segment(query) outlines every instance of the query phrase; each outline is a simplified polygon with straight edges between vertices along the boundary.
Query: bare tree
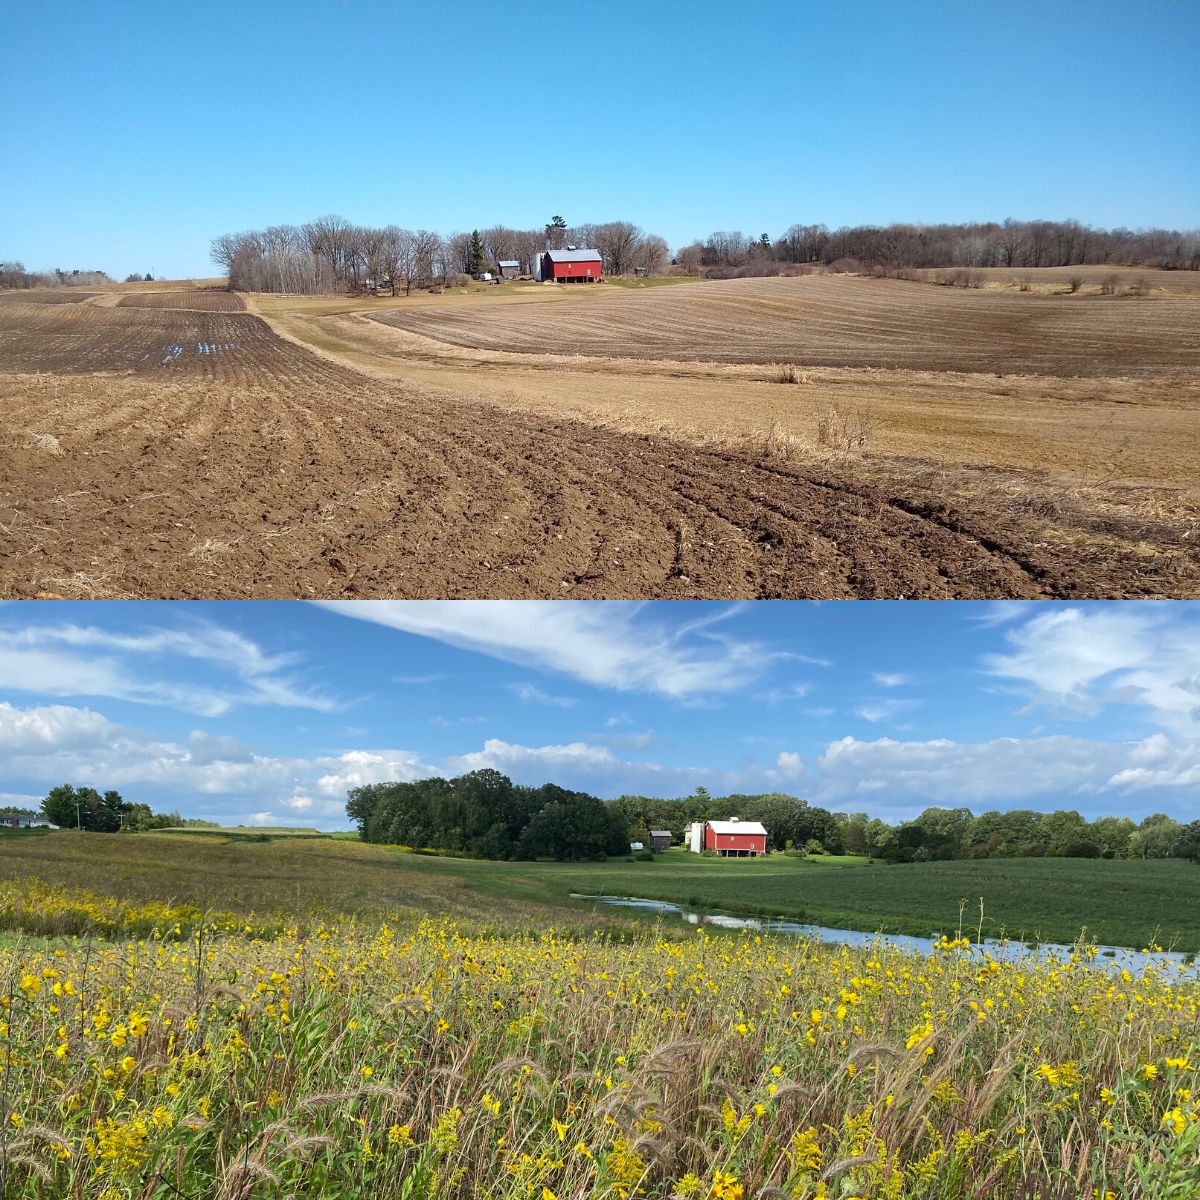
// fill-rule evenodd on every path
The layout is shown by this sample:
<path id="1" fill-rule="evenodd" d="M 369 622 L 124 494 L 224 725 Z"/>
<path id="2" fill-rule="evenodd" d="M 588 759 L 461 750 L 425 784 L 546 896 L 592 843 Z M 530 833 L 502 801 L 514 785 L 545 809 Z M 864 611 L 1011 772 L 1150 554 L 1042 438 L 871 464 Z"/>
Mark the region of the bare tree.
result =
<path id="1" fill-rule="evenodd" d="M 494 226 L 482 231 L 482 238 L 489 264 L 493 266 L 502 259 L 513 259 L 519 257 L 518 241 L 521 237 L 518 231 L 504 226 Z"/>
<path id="2" fill-rule="evenodd" d="M 667 263 L 669 255 L 668 245 L 664 239 L 657 235 L 644 235 L 636 249 L 634 260 L 635 266 L 640 267 L 648 275 L 656 275 L 662 273 Z"/>
<path id="3" fill-rule="evenodd" d="M 635 257 L 643 235 L 639 227 L 627 221 L 613 221 L 594 227 L 592 246 L 601 252 L 606 273 L 621 276 L 631 271 L 635 264 Z"/>
<path id="4" fill-rule="evenodd" d="M 472 257 L 471 253 L 472 237 L 471 233 L 455 233 L 445 240 L 445 256 L 450 269 L 446 273 L 447 277 L 457 274 L 471 275 L 471 265 Z"/>
<path id="5" fill-rule="evenodd" d="M 678 250 L 675 261 L 683 273 L 689 275 L 699 274 L 703 266 L 704 248 L 700 242 L 694 242 Z"/>

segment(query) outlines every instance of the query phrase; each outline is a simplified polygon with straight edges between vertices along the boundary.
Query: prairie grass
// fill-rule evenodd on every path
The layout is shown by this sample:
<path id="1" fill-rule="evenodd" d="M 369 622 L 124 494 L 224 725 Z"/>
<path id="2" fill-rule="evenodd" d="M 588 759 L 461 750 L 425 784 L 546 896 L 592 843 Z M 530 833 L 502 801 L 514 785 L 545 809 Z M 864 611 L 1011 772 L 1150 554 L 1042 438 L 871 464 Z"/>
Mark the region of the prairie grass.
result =
<path id="1" fill-rule="evenodd" d="M 381 1196 L 558 1200 L 562 1197 L 925 1200 L 1018 1196 L 1033 1200 L 1193 1198 L 1197 1186 L 1200 984 L 1150 969 L 1140 979 L 1095 968 L 1087 956 L 1004 964 L 969 957 L 956 937 L 921 957 L 876 945 L 854 949 L 753 937 L 569 934 L 548 926 L 535 933 L 499 932 L 440 918 L 390 920 L 341 918 L 264 938 L 203 924 L 182 941 L 170 930 L 112 943 L 86 938 L 1 942 L 0 1163 L 7 1194 L 35 1197 L 206 1198 Z"/>

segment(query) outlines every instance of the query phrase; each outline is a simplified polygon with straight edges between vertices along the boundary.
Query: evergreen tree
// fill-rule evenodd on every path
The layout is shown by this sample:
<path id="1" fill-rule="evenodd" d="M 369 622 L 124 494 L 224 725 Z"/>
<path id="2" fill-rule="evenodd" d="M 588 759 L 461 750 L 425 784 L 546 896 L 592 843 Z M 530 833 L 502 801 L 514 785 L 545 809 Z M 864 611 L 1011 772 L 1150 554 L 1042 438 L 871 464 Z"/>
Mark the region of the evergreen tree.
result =
<path id="1" fill-rule="evenodd" d="M 472 230 L 469 254 L 470 275 L 477 276 L 484 272 L 485 254 L 482 240 L 479 230 Z"/>

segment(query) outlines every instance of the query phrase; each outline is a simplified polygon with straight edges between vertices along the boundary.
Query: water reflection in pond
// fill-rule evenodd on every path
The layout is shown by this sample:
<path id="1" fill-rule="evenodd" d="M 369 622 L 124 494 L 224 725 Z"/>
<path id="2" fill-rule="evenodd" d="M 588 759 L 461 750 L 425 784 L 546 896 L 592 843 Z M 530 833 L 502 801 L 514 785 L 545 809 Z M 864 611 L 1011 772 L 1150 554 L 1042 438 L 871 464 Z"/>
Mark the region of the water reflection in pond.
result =
<path id="1" fill-rule="evenodd" d="M 665 901 L 572 893 L 572 898 L 610 906 L 655 912 L 678 917 L 693 925 L 806 937 L 826 943 L 860 947 L 881 943 L 889 947 L 928 955 L 934 952 L 938 944 L 937 938 L 874 933 L 809 924 L 781 918 L 742 916 L 719 911 L 698 909 Z M 1170 951 L 1145 952 L 1127 948 L 1101 945 L 1088 947 L 1086 953 L 1091 966 L 1126 969 L 1138 975 L 1149 967 L 1190 978 L 1200 977 L 1194 956 Z M 1034 959 L 1045 961 L 1066 961 L 1079 952 L 1073 946 L 1044 942 L 1031 946 L 1022 942 L 986 939 L 970 949 L 979 958 L 987 954 L 1000 963 Z"/>

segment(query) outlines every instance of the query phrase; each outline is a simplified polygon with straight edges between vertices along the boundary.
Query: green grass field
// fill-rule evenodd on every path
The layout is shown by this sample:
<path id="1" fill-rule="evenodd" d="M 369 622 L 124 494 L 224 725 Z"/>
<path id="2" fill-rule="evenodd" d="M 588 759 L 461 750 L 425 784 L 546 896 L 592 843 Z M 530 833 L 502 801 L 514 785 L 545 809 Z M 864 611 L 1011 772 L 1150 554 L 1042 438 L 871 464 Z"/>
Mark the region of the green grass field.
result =
<path id="1" fill-rule="evenodd" d="M 198 838 L 189 834 L 100 835 L 64 832 L 44 837 L 6 841 L 0 848 L 0 878 L 19 880 L 28 877 L 140 901 L 160 899 L 259 912 L 422 912 L 455 914 L 528 929 L 551 924 L 615 926 L 647 917 L 600 910 L 570 894 L 637 896 L 735 912 L 789 916 L 832 927 L 923 934 L 955 930 L 964 906 L 963 929 L 975 933 L 982 896 L 985 934 L 1070 942 L 1084 933 L 1097 942 L 1138 948 L 1153 941 L 1187 951 L 1200 951 L 1200 868 L 1181 861 L 1030 859 L 944 862 L 898 866 L 868 865 L 862 858 L 727 860 L 704 858 L 676 849 L 650 863 L 503 863 L 413 855 L 345 839 L 288 836 L 265 842 L 233 835 Z"/>

